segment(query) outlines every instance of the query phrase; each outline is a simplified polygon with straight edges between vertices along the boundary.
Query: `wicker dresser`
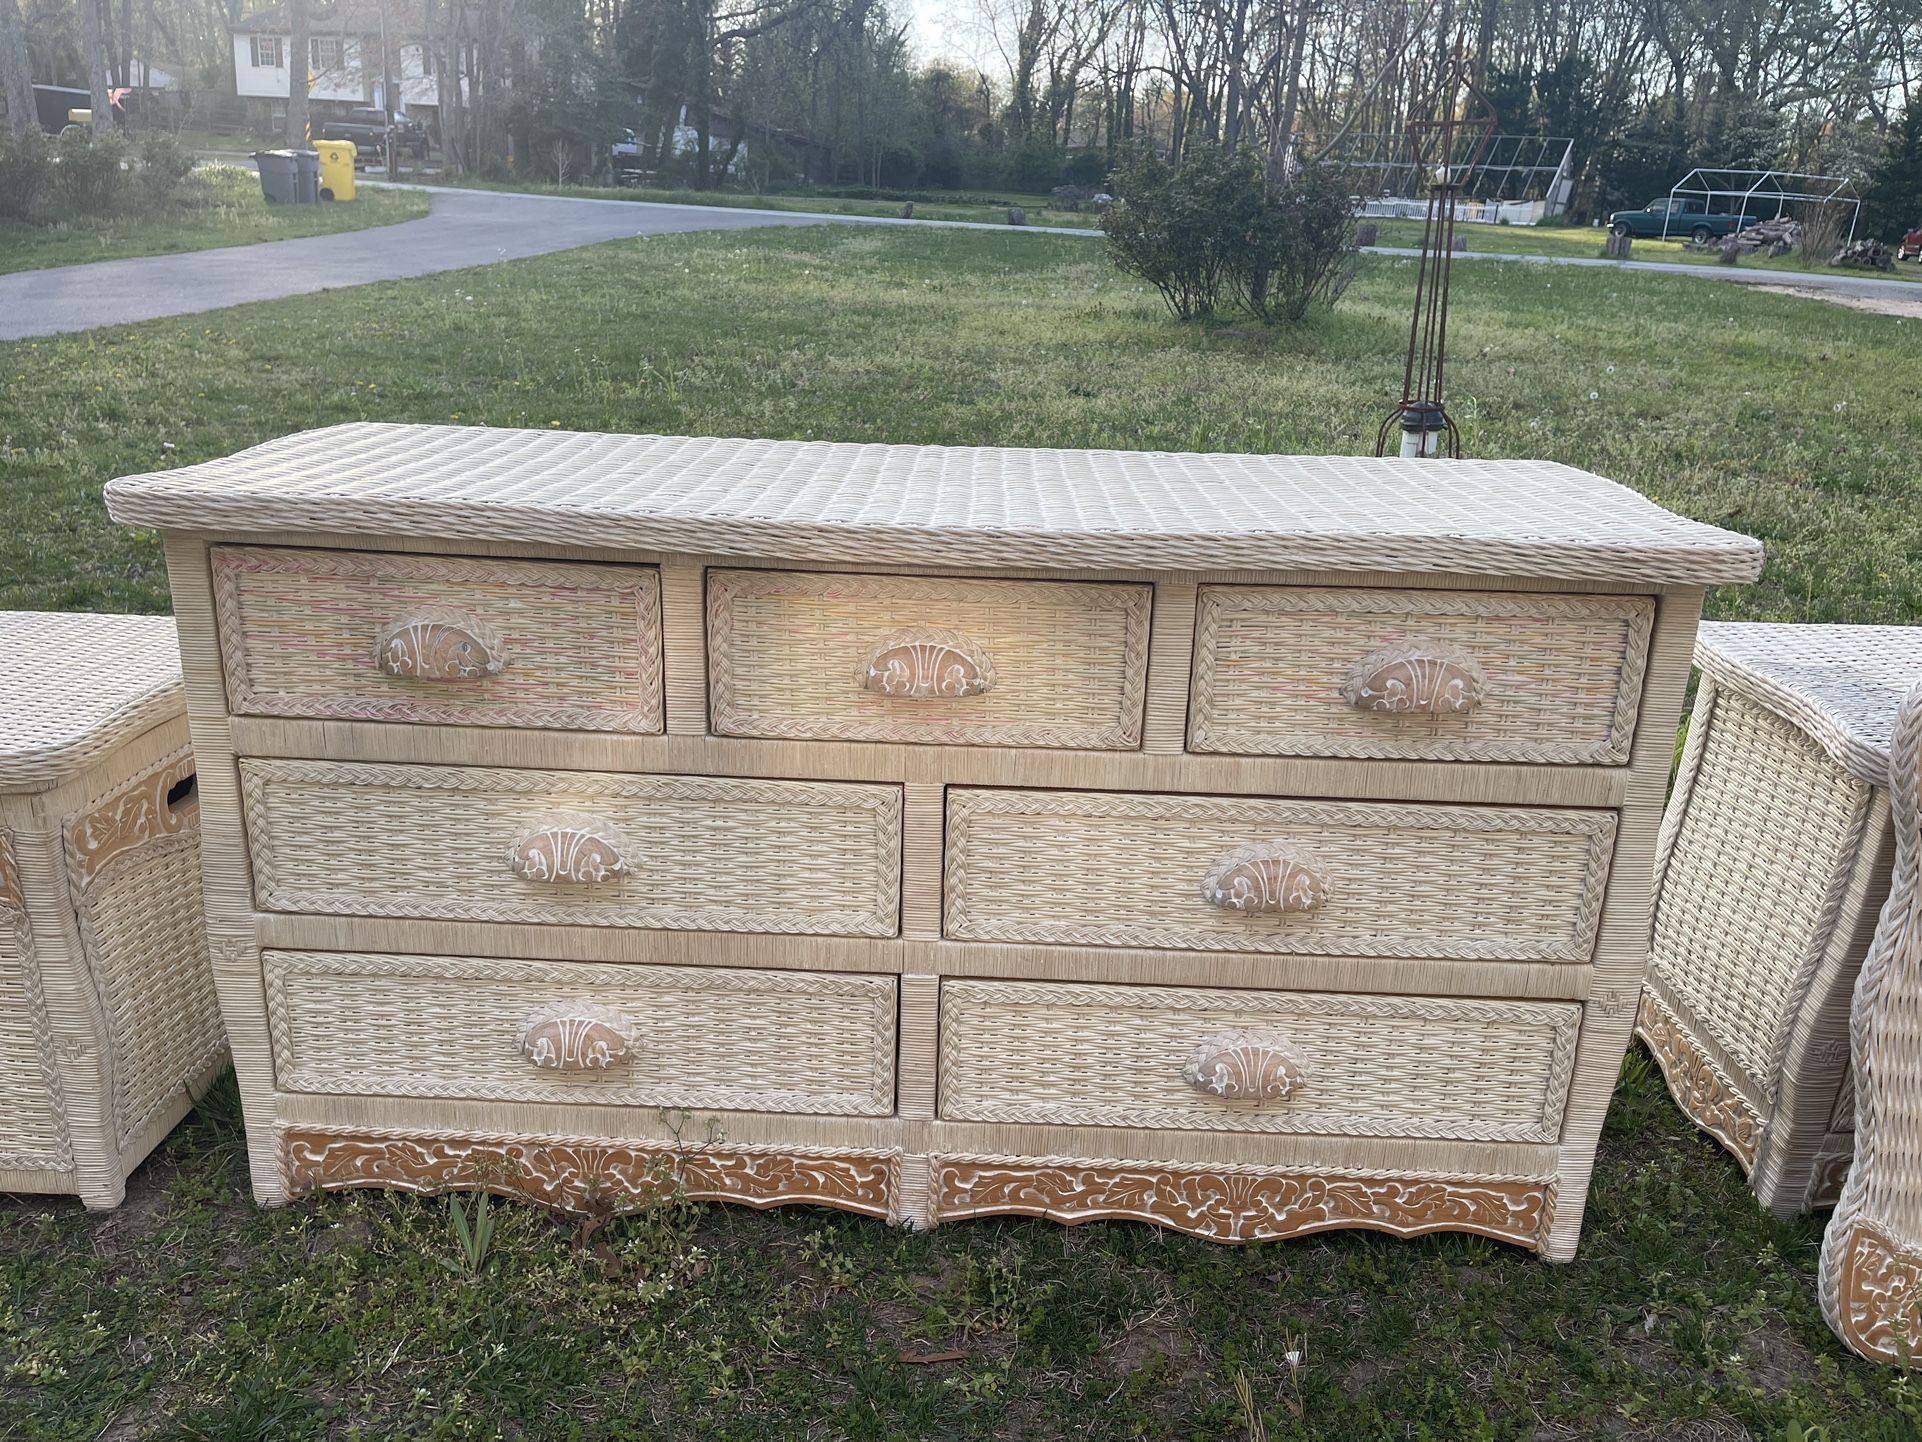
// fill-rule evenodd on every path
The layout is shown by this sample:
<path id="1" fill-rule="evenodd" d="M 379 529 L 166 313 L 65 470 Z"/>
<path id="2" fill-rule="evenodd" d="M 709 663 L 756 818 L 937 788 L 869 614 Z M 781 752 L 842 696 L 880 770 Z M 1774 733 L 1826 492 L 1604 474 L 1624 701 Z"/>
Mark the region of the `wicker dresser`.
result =
<path id="1" fill-rule="evenodd" d="M 124 1197 L 126 1175 L 178 1123 L 227 1058 L 208 960 L 202 910 L 195 780 L 173 622 L 165 617 L 0 612 L 0 650 L 7 676 L 0 698 L 0 1192 L 76 1193 L 89 1208 L 111 1208 Z"/>
<path id="2" fill-rule="evenodd" d="M 1757 574 L 1756 542 L 1677 518 L 1610 482 L 1556 465 L 915 448 L 356 425 L 284 439 L 226 460 L 112 484 L 112 514 L 165 532 L 202 773 L 215 962 L 245 1100 L 257 1196 L 268 1203 L 318 1188 L 488 1186 L 571 1207 L 611 1206 L 675 1169 L 690 1194 L 752 1203 L 819 1202 L 920 1225 L 991 1212 L 1141 1218 L 1228 1241 L 1354 1226 L 1480 1232 L 1566 1259 L 1575 1249 L 1595 1144 L 1640 993 L 1654 843 L 1703 586 Z"/>
<path id="3" fill-rule="evenodd" d="M 1782 1216 L 1835 1203 L 1853 1151 L 1853 1090 L 1849 1069 L 1850 997 L 1888 889 L 1893 840 L 1888 783 L 1890 739 L 1902 698 L 1922 677 L 1922 628 L 1711 623 L 1701 627 L 1696 657 L 1701 673 L 1689 734 L 1658 845 L 1654 947 L 1637 1029 L 1660 1063 L 1680 1107 L 1739 1158 L 1762 1204 Z"/>

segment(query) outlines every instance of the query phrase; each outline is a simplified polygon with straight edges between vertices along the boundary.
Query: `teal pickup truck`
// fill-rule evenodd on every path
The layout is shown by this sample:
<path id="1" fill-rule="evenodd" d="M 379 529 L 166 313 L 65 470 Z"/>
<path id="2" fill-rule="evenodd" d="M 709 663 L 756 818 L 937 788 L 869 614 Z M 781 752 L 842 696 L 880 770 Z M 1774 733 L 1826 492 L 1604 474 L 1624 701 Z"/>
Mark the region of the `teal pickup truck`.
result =
<path id="1" fill-rule="evenodd" d="M 1705 199 L 1690 197 L 1660 197 L 1643 209 L 1614 212 L 1610 218 L 1610 229 L 1617 235 L 1644 238 L 1690 239 L 1700 242 L 1733 234 L 1760 222 L 1757 217 L 1746 215 L 1739 216 L 1709 211 Z"/>

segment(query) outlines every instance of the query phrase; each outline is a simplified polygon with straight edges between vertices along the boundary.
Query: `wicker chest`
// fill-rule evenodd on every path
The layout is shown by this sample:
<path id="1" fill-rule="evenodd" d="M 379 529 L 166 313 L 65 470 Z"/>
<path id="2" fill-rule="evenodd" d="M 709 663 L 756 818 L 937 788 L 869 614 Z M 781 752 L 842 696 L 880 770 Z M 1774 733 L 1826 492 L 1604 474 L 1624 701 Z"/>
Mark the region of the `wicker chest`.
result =
<path id="1" fill-rule="evenodd" d="M 208 962 L 202 909 L 195 779 L 173 622 L 165 617 L 0 612 L 0 656 L 6 663 L 6 689 L 0 693 L 0 1192 L 76 1193 L 89 1208 L 110 1208 L 122 1201 L 127 1173 L 178 1123 L 227 1058 Z"/>
<path id="2" fill-rule="evenodd" d="M 489 1186 L 576 1208 L 616 1205 L 675 1174 L 691 1194 L 763 1205 L 812 1201 L 921 1225 L 992 1212 L 1144 1219 L 1226 1241 L 1353 1227 L 1477 1231 L 1566 1259 L 1575 1249 L 1593 1152 L 1642 983 L 1653 844 L 1703 587 L 1753 578 L 1760 548 L 1563 466 L 849 446 L 360 425 L 284 439 L 229 459 L 110 486 L 114 516 L 165 531 L 201 770 L 216 969 L 245 1100 L 257 1196 L 269 1203 L 319 1188 Z"/>
<path id="3" fill-rule="evenodd" d="M 1888 777 L 1891 735 L 1903 695 L 1922 678 L 1922 631 L 1904 627 L 1725 624 L 1702 626 L 1696 656 L 1701 675 L 1687 741 L 1658 846 L 1656 907 L 1651 965 L 1638 1025 L 1683 1109 L 1739 1158 L 1761 1203 L 1781 1216 L 1835 1203 L 1853 1151 L 1854 1093 L 1849 1070 L 1851 993 L 1888 891 L 1893 844 Z"/>

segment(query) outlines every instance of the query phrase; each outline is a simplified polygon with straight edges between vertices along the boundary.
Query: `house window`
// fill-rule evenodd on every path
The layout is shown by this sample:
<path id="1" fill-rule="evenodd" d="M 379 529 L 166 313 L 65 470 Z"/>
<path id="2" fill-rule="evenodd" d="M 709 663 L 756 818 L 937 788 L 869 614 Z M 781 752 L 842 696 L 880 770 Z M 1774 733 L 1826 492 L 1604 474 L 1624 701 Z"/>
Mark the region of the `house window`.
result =
<path id="1" fill-rule="evenodd" d="M 326 38 L 316 37 L 310 39 L 310 69 L 316 73 L 322 73 L 339 69 L 343 59 L 343 41 L 337 38 Z"/>
<path id="2" fill-rule="evenodd" d="M 434 56 L 432 50 L 423 45 L 419 50 L 420 68 L 421 77 L 432 77 L 434 73 Z"/>
<path id="3" fill-rule="evenodd" d="M 255 68 L 266 68 L 279 69 L 285 67 L 285 56 L 282 39 L 278 37 L 255 35 L 251 37 L 251 53 L 252 63 Z"/>

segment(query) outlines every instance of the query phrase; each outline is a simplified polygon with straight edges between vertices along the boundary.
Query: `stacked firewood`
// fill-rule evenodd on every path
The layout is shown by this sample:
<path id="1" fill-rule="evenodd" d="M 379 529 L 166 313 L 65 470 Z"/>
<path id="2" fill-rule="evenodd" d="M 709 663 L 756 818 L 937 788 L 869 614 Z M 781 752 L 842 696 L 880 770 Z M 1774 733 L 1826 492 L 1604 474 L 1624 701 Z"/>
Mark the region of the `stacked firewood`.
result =
<path id="1" fill-rule="evenodd" d="M 1803 226 L 1786 215 L 1753 224 L 1731 236 L 1711 239 L 1700 243 L 1689 242 L 1689 248 L 1706 251 L 1721 251 L 1733 244 L 1738 255 L 1745 256 L 1760 253 L 1770 257 L 1785 255 L 1801 245 L 1803 238 Z"/>
<path id="2" fill-rule="evenodd" d="M 1831 266 L 1857 268 L 1863 268 L 1887 271 L 1893 268 L 1896 252 L 1878 240 L 1860 239 L 1845 245 L 1832 255 L 1828 262 Z"/>

